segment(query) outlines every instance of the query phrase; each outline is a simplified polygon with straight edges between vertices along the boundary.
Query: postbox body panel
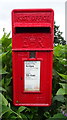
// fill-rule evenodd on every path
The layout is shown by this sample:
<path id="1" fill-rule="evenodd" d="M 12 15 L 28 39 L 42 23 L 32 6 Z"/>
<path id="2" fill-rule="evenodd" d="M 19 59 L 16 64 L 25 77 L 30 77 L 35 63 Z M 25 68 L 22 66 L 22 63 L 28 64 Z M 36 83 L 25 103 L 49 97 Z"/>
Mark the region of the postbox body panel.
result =
<path id="1" fill-rule="evenodd" d="M 54 14 L 52 9 L 43 9 L 25 10 L 21 9 L 23 10 L 13 10 L 12 15 L 12 55 L 13 81 L 13 101 L 14 105 L 19 106 L 47 106 L 51 105 L 52 87 L 52 65 L 53 47 L 53 43 L 54 25 Z"/>
<path id="2" fill-rule="evenodd" d="M 13 39 L 12 43 L 13 49 L 20 50 L 43 50 L 47 49 L 51 50 L 49 49 L 53 48 L 53 26 L 54 28 L 53 23 L 53 10 L 51 9 L 47 9 L 43 10 L 27 10 L 29 11 L 25 10 L 14 10 L 13 13 L 13 19 L 12 17 L 13 23 L 12 22 L 13 26 L 13 30 L 12 28 L 13 34 Z"/>

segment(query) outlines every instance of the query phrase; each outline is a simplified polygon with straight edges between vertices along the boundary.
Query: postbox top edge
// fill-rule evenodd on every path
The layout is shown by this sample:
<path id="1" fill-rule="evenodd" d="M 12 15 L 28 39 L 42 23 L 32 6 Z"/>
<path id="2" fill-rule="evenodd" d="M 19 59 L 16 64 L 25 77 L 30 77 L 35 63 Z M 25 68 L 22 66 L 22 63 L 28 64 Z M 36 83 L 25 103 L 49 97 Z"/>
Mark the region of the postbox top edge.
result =
<path id="1" fill-rule="evenodd" d="M 12 13 L 19 12 L 50 12 L 54 13 L 54 10 L 51 8 L 44 8 L 46 9 L 43 8 L 41 9 L 14 9 L 13 8 Z"/>

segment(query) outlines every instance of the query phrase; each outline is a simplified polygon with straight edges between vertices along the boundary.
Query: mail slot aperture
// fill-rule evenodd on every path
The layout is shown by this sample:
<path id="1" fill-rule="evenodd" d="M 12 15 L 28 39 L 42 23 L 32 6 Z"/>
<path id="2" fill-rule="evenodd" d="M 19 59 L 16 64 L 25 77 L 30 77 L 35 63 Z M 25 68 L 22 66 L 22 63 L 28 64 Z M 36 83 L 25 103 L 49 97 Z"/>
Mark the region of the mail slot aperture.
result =
<path id="1" fill-rule="evenodd" d="M 16 27 L 15 29 L 15 33 L 49 33 L 51 29 L 50 27 Z"/>

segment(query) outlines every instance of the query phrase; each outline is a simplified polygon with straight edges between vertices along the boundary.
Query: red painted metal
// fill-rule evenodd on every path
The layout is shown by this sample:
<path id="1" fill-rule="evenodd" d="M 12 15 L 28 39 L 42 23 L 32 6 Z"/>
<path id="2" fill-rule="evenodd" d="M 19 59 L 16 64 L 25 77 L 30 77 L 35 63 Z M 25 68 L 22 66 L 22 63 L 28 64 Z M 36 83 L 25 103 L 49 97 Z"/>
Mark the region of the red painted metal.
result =
<path id="1" fill-rule="evenodd" d="M 51 105 L 52 97 L 52 65 L 53 49 L 54 31 L 54 13 L 52 9 L 17 9 L 12 11 L 12 60 L 13 78 L 13 104 L 17 106 L 49 106 Z M 24 61 L 40 61 L 40 91 L 24 91 L 24 76 L 25 74 L 24 69 Z M 34 58 L 30 58 L 30 52 L 31 52 L 34 51 L 36 55 Z"/>

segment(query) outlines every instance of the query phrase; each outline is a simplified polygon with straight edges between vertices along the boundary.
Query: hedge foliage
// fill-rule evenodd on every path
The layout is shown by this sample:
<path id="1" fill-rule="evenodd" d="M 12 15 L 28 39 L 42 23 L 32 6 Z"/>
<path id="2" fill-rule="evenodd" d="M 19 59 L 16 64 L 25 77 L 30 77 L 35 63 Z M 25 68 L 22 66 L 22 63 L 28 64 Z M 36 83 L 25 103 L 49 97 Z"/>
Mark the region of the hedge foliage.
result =
<path id="1" fill-rule="evenodd" d="M 0 79 L 1 77 L 0 84 L 0 107 L 1 109 L 2 107 L 2 113 L 0 109 L 0 118 L 2 118 L 4 120 L 36 120 L 50 120 L 58 118 L 60 120 L 65 120 L 67 119 L 66 115 L 67 116 L 66 106 L 67 104 L 67 73 L 66 69 L 67 65 L 67 45 L 65 45 L 59 44 L 54 47 L 53 70 L 53 82 L 52 101 L 52 105 L 49 107 L 27 107 L 23 106 L 17 107 L 12 104 L 12 59 L 11 52 L 12 54 L 11 48 L 12 44 L 11 43 L 10 33 L 8 34 L 7 35 L 4 31 L 4 34 L 2 38 L 0 40 L 0 64 L 2 60 L 2 70 L 0 70 Z M 2 43 L 2 47 L 1 45 Z"/>

